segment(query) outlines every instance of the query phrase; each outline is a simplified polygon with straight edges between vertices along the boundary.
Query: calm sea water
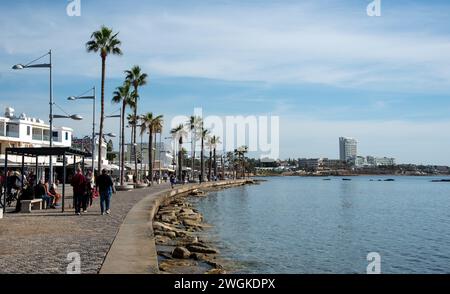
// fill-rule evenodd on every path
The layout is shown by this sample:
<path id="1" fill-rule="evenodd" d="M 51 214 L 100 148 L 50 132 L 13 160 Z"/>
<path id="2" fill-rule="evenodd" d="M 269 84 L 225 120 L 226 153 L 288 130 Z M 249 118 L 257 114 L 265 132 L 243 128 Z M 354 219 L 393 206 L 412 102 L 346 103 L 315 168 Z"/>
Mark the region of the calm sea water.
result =
<path id="1" fill-rule="evenodd" d="M 267 178 L 267 182 L 257 185 L 233 188 L 211 193 L 209 197 L 198 200 L 196 205 L 204 215 L 207 222 L 215 226 L 210 231 L 224 258 L 234 261 L 237 273 L 365 273 L 368 262 L 366 258 L 369 252 L 378 252 L 381 256 L 381 273 L 450 273 L 450 183 L 432 183 L 430 177 L 396 177 L 394 182 L 376 181 L 385 178 L 360 176 L 346 182 L 337 177 L 325 182 L 322 178 L 288 177 Z"/>

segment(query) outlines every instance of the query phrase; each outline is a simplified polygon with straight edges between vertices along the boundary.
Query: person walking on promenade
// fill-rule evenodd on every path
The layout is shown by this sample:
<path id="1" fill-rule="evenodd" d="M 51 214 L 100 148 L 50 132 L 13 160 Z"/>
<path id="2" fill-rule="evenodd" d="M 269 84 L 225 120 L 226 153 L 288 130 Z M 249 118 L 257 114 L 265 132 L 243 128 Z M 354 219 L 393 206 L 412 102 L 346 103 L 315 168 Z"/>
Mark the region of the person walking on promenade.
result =
<path id="1" fill-rule="evenodd" d="M 72 179 L 71 184 L 73 188 L 73 193 L 75 212 L 77 215 L 81 215 L 81 209 L 83 198 L 86 192 L 87 181 L 86 180 L 85 176 L 84 176 L 80 167 L 78 167 L 75 175 Z"/>
<path id="2" fill-rule="evenodd" d="M 100 199 L 101 215 L 108 214 L 110 214 L 110 205 L 112 193 L 115 192 L 114 184 L 111 178 L 107 173 L 106 169 L 103 169 L 101 175 L 97 177 L 96 182 L 96 186 L 100 194 Z"/>
<path id="3" fill-rule="evenodd" d="M 170 177 L 170 182 L 172 190 L 173 189 L 176 182 L 176 179 L 174 175 L 172 174 Z"/>
<path id="4" fill-rule="evenodd" d="M 92 206 L 93 198 L 94 180 L 93 178 L 92 171 L 88 171 L 88 172 L 86 175 L 86 193 L 85 193 L 83 198 L 82 205 L 83 213 L 86 213 L 88 207 Z"/>

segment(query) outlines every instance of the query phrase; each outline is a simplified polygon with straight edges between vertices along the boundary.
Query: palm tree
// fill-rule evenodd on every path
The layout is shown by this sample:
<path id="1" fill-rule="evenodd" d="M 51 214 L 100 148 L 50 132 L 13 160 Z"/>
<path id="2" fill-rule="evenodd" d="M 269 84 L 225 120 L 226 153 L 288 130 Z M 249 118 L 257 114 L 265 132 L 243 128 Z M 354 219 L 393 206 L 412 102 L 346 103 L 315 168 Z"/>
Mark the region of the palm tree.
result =
<path id="1" fill-rule="evenodd" d="M 178 148 L 178 167 L 177 165 L 178 173 L 178 180 L 181 181 L 182 179 L 182 150 L 183 138 L 184 138 L 186 134 L 183 123 L 181 124 L 171 130 L 170 132 L 173 136 L 175 140 L 178 140 L 179 147 Z"/>
<path id="2" fill-rule="evenodd" d="M 209 149 L 209 156 L 208 173 L 208 181 L 211 181 L 212 179 L 212 156 L 213 144 L 212 137 L 208 137 L 207 139 L 207 143 L 206 144 Z"/>
<path id="3" fill-rule="evenodd" d="M 204 129 L 203 121 L 201 124 L 201 173 L 200 182 L 202 183 L 204 180 L 204 151 L 205 139 L 206 141 L 210 131 L 206 129 Z"/>
<path id="4" fill-rule="evenodd" d="M 139 119 L 139 117 L 134 115 L 135 114 L 128 114 L 127 117 L 128 124 L 131 128 L 131 142 L 130 146 L 131 150 L 130 155 L 130 161 L 134 155 L 134 159 L 137 160 L 137 152 L 135 152 L 136 150 L 136 145 L 137 144 L 133 143 L 133 139 L 135 131 L 135 127 L 138 123 Z M 134 177 L 134 181 L 136 184 L 137 180 L 137 174 L 135 170 Z M 133 102 L 133 106 L 136 100 L 134 98 Z M 135 95 L 134 92 L 133 95 Z"/>
<path id="5" fill-rule="evenodd" d="M 189 130 L 191 134 L 192 153 L 191 156 L 192 156 L 191 161 L 191 165 L 192 181 L 194 178 L 195 160 L 196 146 L 196 142 L 197 140 L 199 127 L 201 123 L 202 119 L 201 117 L 197 116 L 190 116 L 189 120 L 187 121 L 186 125 Z"/>
<path id="6" fill-rule="evenodd" d="M 242 146 L 234 150 L 235 155 L 237 156 L 237 160 L 240 161 L 241 169 L 242 167 L 241 173 L 242 171 L 242 177 L 245 178 L 245 155 L 248 151 L 248 147 L 246 146 Z"/>
<path id="7" fill-rule="evenodd" d="M 113 34 L 113 30 L 103 25 L 98 31 L 93 32 L 91 36 L 91 40 L 86 43 L 87 52 L 93 52 L 98 53 L 99 51 L 102 63 L 101 92 L 101 109 L 100 124 L 99 137 L 98 160 L 98 172 L 102 171 L 101 170 L 101 155 L 103 135 L 104 113 L 104 101 L 105 83 L 106 63 L 106 59 L 109 54 L 118 55 L 122 55 L 122 52 L 120 48 L 121 42 L 117 37 L 118 33 Z"/>
<path id="8" fill-rule="evenodd" d="M 121 173 L 120 184 L 123 185 L 124 183 L 123 179 L 124 177 L 124 156 L 125 134 L 125 112 L 127 106 L 133 107 L 135 100 L 133 96 L 134 94 L 130 92 L 130 84 L 125 81 L 123 86 L 117 87 L 113 94 L 112 103 L 122 103 L 121 112 L 121 143 L 120 141 L 121 147 L 121 158 L 120 167 Z"/>
<path id="9" fill-rule="evenodd" d="M 126 79 L 131 85 L 134 89 L 135 104 L 133 109 L 134 111 L 134 115 L 137 116 L 137 111 L 138 101 L 139 97 L 138 88 L 147 84 L 147 79 L 148 75 L 145 73 L 141 73 L 141 69 L 137 64 L 130 69 L 125 71 L 126 77 Z M 137 176 L 137 171 L 138 167 L 137 167 L 136 144 L 136 136 L 137 130 L 136 132 L 137 125 L 133 125 L 134 130 L 132 139 L 133 141 L 133 152 L 135 156 L 135 173 Z"/>
<path id="10" fill-rule="evenodd" d="M 227 152 L 226 155 L 226 159 L 228 167 L 228 172 L 230 172 L 231 170 L 234 179 L 236 178 L 235 167 L 235 153 L 233 152 Z"/>
<path id="11" fill-rule="evenodd" d="M 213 155 L 214 173 L 214 177 L 217 177 L 217 166 L 216 155 L 216 151 L 217 145 L 221 143 L 220 138 L 220 137 L 215 135 L 210 138 L 210 139 L 213 150 Z"/>
<path id="12" fill-rule="evenodd" d="M 156 146 L 156 136 L 159 132 L 160 138 L 161 138 L 163 127 L 163 115 L 160 115 L 156 117 L 154 121 L 154 140 Z M 160 150 L 159 151 L 158 157 L 159 161 L 159 169 L 161 172 L 161 148 L 163 147 L 159 146 Z M 154 148 L 153 161 L 153 167 L 155 166 L 156 156 L 156 148 Z M 159 178 L 161 178 L 161 174 L 159 174 Z"/>
<path id="13" fill-rule="evenodd" d="M 148 157 L 149 155 L 149 172 L 151 180 L 151 184 L 153 184 L 153 162 L 154 164 L 153 158 L 154 160 L 153 151 L 153 140 L 154 140 L 153 136 L 162 124 L 163 115 L 154 116 L 153 113 L 149 112 L 142 116 L 141 121 L 142 121 L 141 128 L 141 135 L 142 135 L 147 132 L 148 132 L 149 136 Z"/>

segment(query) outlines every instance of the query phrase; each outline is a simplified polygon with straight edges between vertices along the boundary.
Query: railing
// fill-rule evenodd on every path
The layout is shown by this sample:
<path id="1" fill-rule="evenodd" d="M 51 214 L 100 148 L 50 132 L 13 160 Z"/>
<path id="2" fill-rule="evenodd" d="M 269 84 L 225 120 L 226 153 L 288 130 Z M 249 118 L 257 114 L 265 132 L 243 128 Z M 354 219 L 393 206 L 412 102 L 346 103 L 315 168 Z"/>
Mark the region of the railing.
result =
<path id="1" fill-rule="evenodd" d="M 10 137 L 19 138 L 19 132 L 17 131 L 7 131 L 6 134 L 7 137 Z"/>
<path id="2" fill-rule="evenodd" d="M 33 140 L 37 140 L 42 141 L 43 139 L 43 138 L 42 134 L 33 134 L 32 137 Z"/>

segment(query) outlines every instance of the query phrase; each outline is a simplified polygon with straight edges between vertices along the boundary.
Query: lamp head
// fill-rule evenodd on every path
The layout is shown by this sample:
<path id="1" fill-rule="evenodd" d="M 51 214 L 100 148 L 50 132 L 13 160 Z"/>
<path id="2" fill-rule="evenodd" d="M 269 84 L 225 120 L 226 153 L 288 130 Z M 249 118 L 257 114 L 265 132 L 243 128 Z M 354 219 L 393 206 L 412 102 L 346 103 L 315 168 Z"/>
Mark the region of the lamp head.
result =
<path id="1" fill-rule="evenodd" d="M 74 120 L 82 120 L 83 118 L 83 117 L 77 114 L 73 114 L 75 115 L 71 115 L 70 118 Z"/>
<path id="2" fill-rule="evenodd" d="M 74 96 L 71 96 L 67 98 L 67 100 L 71 100 L 72 101 L 78 99 Z"/>
<path id="3" fill-rule="evenodd" d="M 12 69 L 16 70 L 20 70 L 25 68 L 25 66 L 21 64 L 17 64 L 13 66 Z"/>

